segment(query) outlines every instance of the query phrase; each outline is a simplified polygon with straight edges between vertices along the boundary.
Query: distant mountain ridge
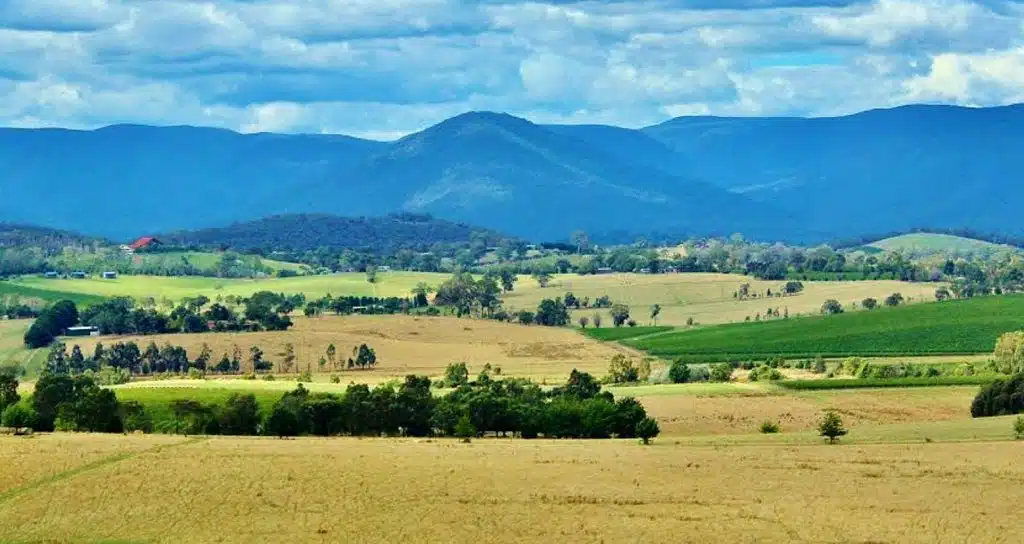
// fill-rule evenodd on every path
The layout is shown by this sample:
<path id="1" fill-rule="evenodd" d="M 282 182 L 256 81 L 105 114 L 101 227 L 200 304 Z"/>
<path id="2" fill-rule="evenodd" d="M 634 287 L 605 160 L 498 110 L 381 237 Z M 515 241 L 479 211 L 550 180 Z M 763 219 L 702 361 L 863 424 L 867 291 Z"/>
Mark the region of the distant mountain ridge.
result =
<path id="1" fill-rule="evenodd" d="M 93 131 L 0 129 L 0 220 L 39 224 L 121 239 L 147 233 L 207 228 L 282 214 L 329 214 L 343 216 L 379 216 L 397 212 L 422 213 L 536 240 L 565 239 L 575 229 L 623 242 L 635 234 L 661 233 L 667 236 L 727 235 L 738 231 L 753 239 L 812 243 L 929 225 L 939 229 L 967 229 L 1011 235 L 1024 235 L 1024 216 L 1017 211 L 1024 198 L 1024 106 L 984 108 L 908 106 L 832 118 L 751 118 L 681 117 L 638 130 L 599 125 L 539 125 L 510 115 L 488 112 L 468 112 L 390 143 L 327 135 L 240 134 L 221 129 L 119 125 Z"/>

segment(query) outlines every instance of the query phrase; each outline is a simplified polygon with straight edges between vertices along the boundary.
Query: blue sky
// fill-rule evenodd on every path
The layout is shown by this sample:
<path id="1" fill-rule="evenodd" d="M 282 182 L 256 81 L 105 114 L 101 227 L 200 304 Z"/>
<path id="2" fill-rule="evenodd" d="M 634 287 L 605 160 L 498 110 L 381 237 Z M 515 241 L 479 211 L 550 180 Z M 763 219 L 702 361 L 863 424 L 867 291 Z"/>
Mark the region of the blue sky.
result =
<path id="1" fill-rule="evenodd" d="M 637 128 L 679 115 L 835 115 L 916 102 L 985 106 L 1024 102 L 1024 2 L 1004 0 L 702 0 L 549 2 L 430 0 L 2 0 L 0 10 L 0 126 L 91 128 L 115 123 L 190 124 L 254 131 L 343 133 L 378 139 L 395 138 L 470 109 L 504 111 L 539 122 L 606 123 Z"/>

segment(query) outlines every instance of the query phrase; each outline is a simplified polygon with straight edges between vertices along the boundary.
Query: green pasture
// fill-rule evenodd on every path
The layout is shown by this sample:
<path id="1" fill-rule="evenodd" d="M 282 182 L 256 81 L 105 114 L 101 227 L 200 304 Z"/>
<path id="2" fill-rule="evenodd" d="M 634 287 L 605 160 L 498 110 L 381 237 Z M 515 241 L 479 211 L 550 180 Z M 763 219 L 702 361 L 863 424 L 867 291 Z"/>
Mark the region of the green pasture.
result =
<path id="1" fill-rule="evenodd" d="M 78 296 L 83 301 L 95 301 L 97 297 L 128 296 L 138 299 L 152 297 L 158 301 L 164 298 L 174 300 L 202 295 L 215 299 L 219 296 L 246 296 L 264 290 L 289 294 L 301 293 L 310 298 L 319 298 L 328 294 L 339 295 L 387 297 L 396 296 L 411 296 L 411 290 L 421 281 L 435 287 L 448 278 L 448 274 L 407 272 L 386 272 L 378 274 L 376 283 L 368 283 L 365 273 L 357 273 L 258 279 L 230 279 L 203 277 L 122 276 L 114 280 L 91 279 L 48 279 L 40 277 L 25 277 L 0 283 L 0 289 L 4 286 L 25 292 L 41 293 L 53 300 Z"/>
<path id="2" fill-rule="evenodd" d="M 945 234 L 925 233 L 912 233 L 889 238 L 869 244 L 869 246 L 886 251 L 966 251 L 1013 249 L 1012 246 L 997 244 L 986 241 Z"/>

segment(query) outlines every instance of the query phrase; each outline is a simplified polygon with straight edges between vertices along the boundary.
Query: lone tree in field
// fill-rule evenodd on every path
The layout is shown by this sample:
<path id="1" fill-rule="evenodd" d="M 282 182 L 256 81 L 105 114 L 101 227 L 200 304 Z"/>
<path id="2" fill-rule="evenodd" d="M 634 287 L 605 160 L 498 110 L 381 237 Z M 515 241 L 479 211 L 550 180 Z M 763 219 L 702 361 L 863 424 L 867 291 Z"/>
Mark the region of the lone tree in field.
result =
<path id="1" fill-rule="evenodd" d="M 937 301 L 943 301 L 948 299 L 952 296 L 948 288 L 944 286 L 937 289 L 935 293 L 935 297 Z"/>
<path id="2" fill-rule="evenodd" d="M 864 299 L 861 303 L 862 307 L 868 310 L 872 310 L 876 308 L 878 304 L 877 300 L 869 297 Z"/>
<path id="3" fill-rule="evenodd" d="M 470 420 L 468 416 L 464 414 L 457 422 L 454 428 L 454 433 L 457 438 L 460 438 L 462 443 L 469 443 L 473 437 L 477 435 L 477 430 Z"/>
<path id="4" fill-rule="evenodd" d="M 372 265 L 366 266 L 366 278 L 367 282 L 373 284 L 377 282 L 377 275 L 378 271 L 376 266 Z"/>
<path id="5" fill-rule="evenodd" d="M 833 315 L 843 313 L 843 309 L 841 304 L 837 300 L 833 299 L 827 299 L 823 304 L 821 309 L 821 313 L 828 315 Z"/>
<path id="6" fill-rule="evenodd" d="M 291 342 L 284 345 L 284 351 L 280 355 L 282 358 L 282 373 L 289 373 L 294 365 L 296 358 L 294 346 Z"/>
<path id="7" fill-rule="evenodd" d="M 615 327 L 620 327 L 628 321 L 630 317 L 630 312 L 628 306 L 620 303 L 612 305 L 610 312 Z"/>
<path id="8" fill-rule="evenodd" d="M 602 317 L 599 313 L 595 313 L 592 318 L 592 322 L 595 328 L 600 328 L 602 324 Z"/>
<path id="9" fill-rule="evenodd" d="M 335 345 L 332 342 L 326 349 L 326 354 L 327 360 L 330 365 L 334 371 L 338 369 L 336 357 L 337 353 Z"/>
<path id="10" fill-rule="evenodd" d="M 648 417 L 637 423 L 635 431 L 636 436 L 641 439 L 643 445 L 648 445 L 651 439 L 659 435 L 660 433 L 660 429 L 657 423 L 654 419 Z"/>
<path id="11" fill-rule="evenodd" d="M 541 288 L 546 288 L 549 284 L 551 279 L 551 275 L 547 272 L 535 272 L 532 276 Z"/>
<path id="12" fill-rule="evenodd" d="M 897 292 L 898 293 L 893 293 L 886 298 L 885 301 L 886 306 L 894 307 L 898 306 L 904 302 L 904 298 L 902 294 Z"/>
<path id="13" fill-rule="evenodd" d="M 578 319 L 578 322 L 581 328 L 586 329 L 588 324 L 589 324 L 589 318 L 585 316 L 583 316 Z"/>
<path id="14" fill-rule="evenodd" d="M 657 324 L 657 320 L 660 314 L 662 309 L 660 304 L 655 304 L 651 306 L 650 316 L 652 320 L 655 325 Z"/>
<path id="15" fill-rule="evenodd" d="M 820 435 L 828 439 L 830 444 L 834 444 L 839 437 L 846 435 L 849 432 L 843 427 L 841 417 L 833 410 L 828 410 L 819 424 L 818 429 Z"/>

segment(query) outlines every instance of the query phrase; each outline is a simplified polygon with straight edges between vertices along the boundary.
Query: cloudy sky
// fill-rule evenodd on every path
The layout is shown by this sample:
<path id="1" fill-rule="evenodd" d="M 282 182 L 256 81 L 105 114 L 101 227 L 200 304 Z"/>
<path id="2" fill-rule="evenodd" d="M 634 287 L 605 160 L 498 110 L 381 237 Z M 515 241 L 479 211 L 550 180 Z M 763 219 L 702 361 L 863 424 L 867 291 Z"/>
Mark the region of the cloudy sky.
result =
<path id="1" fill-rule="evenodd" d="M 0 0 L 0 126 L 91 128 L 115 123 L 186 124 L 224 127 L 239 131 L 325 132 L 391 139 L 468 110 L 504 111 L 540 122 L 596 122 L 638 127 L 681 115 L 834 115 L 915 102 L 986 106 L 1024 101 L 1024 0 L 703 0 L 548 2 L 435 0 Z"/>

